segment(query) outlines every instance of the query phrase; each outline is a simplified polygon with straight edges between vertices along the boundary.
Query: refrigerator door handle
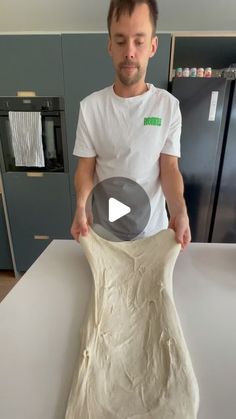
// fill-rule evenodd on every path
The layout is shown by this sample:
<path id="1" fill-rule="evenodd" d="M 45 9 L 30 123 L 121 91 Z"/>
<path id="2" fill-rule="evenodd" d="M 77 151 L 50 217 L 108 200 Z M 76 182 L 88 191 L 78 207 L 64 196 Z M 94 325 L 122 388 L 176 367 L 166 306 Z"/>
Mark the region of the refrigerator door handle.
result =
<path id="1" fill-rule="evenodd" d="M 216 115 L 217 106 L 219 91 L 212 91 L 211 98 L 209 113 L 208 121 L 215 121 Z"/>

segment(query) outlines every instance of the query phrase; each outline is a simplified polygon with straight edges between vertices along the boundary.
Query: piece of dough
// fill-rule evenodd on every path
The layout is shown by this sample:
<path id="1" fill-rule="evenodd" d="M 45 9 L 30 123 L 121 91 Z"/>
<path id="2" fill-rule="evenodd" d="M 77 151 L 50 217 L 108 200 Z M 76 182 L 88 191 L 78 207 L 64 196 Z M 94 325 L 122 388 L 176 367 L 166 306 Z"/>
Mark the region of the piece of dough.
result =
<path id="1" fill-rule="evenodd" d="M 89 236 L 79 238 L 93 273 L 94 285 L 88 315 L 88 319 L 83 331 L 80 356 L 69 399 L 65 419 L 196 419 L 199 401 L 198 386 L 173 300 L 172 276 L 175 263 L 180 250 L 180 245 L 176 243 L 173 230 L 167 229 L 153 236 L 134 241 L 120 242 L 113 242 L 102 239 L 90 228 Z"/>

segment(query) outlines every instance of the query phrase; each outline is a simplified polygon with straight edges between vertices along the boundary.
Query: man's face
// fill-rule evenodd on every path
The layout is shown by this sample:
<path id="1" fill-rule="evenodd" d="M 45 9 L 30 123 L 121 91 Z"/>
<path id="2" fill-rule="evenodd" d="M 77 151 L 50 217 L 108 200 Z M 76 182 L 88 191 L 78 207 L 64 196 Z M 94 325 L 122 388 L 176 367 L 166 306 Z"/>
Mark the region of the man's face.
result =
<path id="1" fill-rule="evenodd" d="M 130 86 L 142 81 L 144 81 L 148 64 L 149 58 L 155 54 L 157 47 L 157 38 L 153 36 L 153 30 L 150 18 L 149 9 L 145 3 L 142 3 L 135 6 L 134 10 L 131 16 L 127 13 L 121 15 L 117 22 L 113 15 L 110 31 L 110 38 L 108 47 L 109 53 L 111 56 L 117 77 L 122 84 L 126 86 Z"/>

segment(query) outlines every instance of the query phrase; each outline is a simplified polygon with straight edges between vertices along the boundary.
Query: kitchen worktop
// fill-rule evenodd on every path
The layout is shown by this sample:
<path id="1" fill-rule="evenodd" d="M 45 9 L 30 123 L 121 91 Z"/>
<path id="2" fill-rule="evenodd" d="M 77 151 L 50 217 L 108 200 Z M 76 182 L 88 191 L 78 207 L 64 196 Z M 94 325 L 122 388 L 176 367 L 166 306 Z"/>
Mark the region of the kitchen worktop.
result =
<path id="1" fill-rule="evenodd" d="M 79 351 L 79 334 L 90 295 L 92 280 L 90 269 L 79 244 L 71 240 L 54 240 L 20 280 L 0 305 L 0 419 L 63 419 L 75 364 Z M 185 251 L 180 253 L 174 271 L 174 293 L 177 308 L 200 388 L 200 404 L 199 419 L 234 419 L 236 408 L 235 386 L 236 376 L 236 364 L 235 360 L 236 346 L 236 244 L 202 244 L 192 243 Z"/>

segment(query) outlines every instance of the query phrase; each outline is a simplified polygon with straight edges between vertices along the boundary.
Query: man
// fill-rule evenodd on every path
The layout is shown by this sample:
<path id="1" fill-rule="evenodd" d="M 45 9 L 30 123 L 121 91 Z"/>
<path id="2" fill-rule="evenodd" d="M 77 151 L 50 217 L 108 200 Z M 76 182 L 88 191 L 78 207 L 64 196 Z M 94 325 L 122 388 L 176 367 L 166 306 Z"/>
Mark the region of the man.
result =
<path id="1" fill-rule="evenodd" d="M 169 93 L 145 82 L 145 77 L 149 60 L 156 53 L 158 45 L 156 34 L 156 26 L 158 14 L 157 4 L 155 0 L 138 1 L 134 0 L 112 0 L 108 15 L 108 23 L 109 39 L 108 48 L 115 70 L 115 80 L 114 85 L 92 94 L 81 102 L 74 154 L 80 157 L 75 176 L 75 185 L 77 196 L 77 208 L 71 230 L 72 235 L 77 241 L 80 234 L 87 235 L 90 222 L 86 214 L 85 207 L 86 201 L 94 184 L 94 175 L 98 181 L 115 176 L 124 176 L 133 180 L 142 186 L 149 196 L 151 205 L 151 216 L 145 232 L 146 236 L 155 234 L 159 231 L 168 227 L 168 221 L 165 205 L 166 200 L 169 213 L 169 227 L 175 231 L 176 240 L 184 249 L 191 240 L 188 216 L 183 195 L 183 181 L 178 166 L 178 158 L 180 154 L 181 115 L 180 114 L 178 100 Z"/>

